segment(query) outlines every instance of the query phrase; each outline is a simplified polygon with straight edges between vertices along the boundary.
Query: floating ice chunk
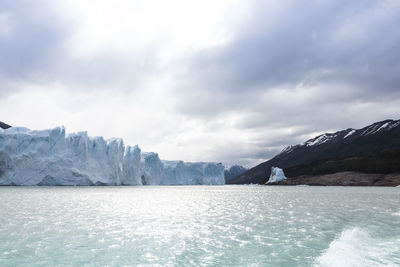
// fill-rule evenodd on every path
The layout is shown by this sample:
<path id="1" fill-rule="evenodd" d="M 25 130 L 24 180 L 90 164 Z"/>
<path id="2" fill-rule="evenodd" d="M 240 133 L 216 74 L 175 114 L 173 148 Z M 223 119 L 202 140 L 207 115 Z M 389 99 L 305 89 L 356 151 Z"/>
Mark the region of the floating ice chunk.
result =
<path id="1" fill-rule="evenodd" d="M 278 182 L 286 179 L 285 175 L 282 169 L 277 167 L 271 167 L 271 173 L 269 179 L 266 184 L 276 182 Z"/>

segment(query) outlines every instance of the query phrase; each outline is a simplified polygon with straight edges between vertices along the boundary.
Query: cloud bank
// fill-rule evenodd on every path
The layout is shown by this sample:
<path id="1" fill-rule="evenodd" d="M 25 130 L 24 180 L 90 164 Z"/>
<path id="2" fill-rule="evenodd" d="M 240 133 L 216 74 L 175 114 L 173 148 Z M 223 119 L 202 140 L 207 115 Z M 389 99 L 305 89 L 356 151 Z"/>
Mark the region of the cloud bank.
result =
<path id="1" fill-rule="evenodd" d="M 236 163 L 251 166 L 268 159 L 277 153 L 285 146 L 302 142 L 318 133 L 352 127 L 361 127 L 375 121 L 391 118 L 398 119 L 400 112 L 400 34 L 400 1 L 394 1 L 217 1 L 126 1 L 11 1 L 5 0 L 0 5 L 0 118 L 7 123 L 41 129 L 64 124 L 69 131 L 88 130 L 89 135 L 120 136 L 129 144 L 138 144 L 146 151 L 158 151 L 163 159 L 182 159 L 188 161 L 218 161 L 228 165 Z"/>

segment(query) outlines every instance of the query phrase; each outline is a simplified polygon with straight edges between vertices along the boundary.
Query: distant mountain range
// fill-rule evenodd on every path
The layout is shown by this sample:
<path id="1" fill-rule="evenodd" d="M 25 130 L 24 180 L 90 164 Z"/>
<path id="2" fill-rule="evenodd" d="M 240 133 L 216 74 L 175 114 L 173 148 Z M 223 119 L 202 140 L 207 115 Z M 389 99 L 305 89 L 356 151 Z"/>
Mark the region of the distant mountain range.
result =
<path id="1" fill-rule="evenodd" d="M 225 181 L 226 183 L 247 171 L 248 169 L 242 166 L 238 165 L 234 165 L 229 168 L 225 169 L 224 173 L 225 177 Z"/>
<path id="2" fill-rule="evenodd" d="M 332 133 L 326 133 L 318 136 L 298 145 L 286 147 L 283 151 L 270 160 L 260 164 L 252 168 L 228 182 L 230 184 L 246 184 L 255 183 L 264 184 L 269 178 L 271 167 L 276 166 L 284 169 L 286 176 L 290 178 L 298 177 L 327 175 L 342 172 L 373 174 L 388 174 L 400 172 L 400 120 L 384 120 L 360 129 L 348 129 Z"/>

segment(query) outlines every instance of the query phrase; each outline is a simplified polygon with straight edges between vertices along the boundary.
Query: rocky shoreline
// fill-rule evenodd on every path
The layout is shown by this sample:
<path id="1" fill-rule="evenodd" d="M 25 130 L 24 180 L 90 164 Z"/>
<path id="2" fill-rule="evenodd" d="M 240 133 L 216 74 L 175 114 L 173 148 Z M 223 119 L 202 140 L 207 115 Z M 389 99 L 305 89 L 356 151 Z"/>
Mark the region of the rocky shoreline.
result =
<path id="1" fill-rule="evenodd" d="M 287 179 L 277 182 L 267 184 L 269 185 L 299 185 L 322 186 L 383 186 L 394 187 L 400 185 L 400 173 L 384 174 L 361 173 L 357 172 L 337 172 L 337 173 L 321 175 L 303 175 L 296 177 L 288 177 Z"/>

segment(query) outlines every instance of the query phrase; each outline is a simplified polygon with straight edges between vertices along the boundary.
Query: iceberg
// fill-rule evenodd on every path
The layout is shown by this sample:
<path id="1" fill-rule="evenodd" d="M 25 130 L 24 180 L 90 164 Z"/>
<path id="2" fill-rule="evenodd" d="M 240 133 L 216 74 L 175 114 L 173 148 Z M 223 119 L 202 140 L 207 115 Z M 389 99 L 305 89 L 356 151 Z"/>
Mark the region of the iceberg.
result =
<path id="1" fill-rule="evenodd" d="M 282 169 L 277 167 L 271 167 L 271 173 L 269 179 L 266 184 L 271 183 L 278 182 L 286 179 L 286 177 Z"/>
<path id="2" fill-rule="evenodd" d="M 114 138 L 106 140 L 102 137 L 89 137 L 87 132 L 80 132 L 67 135 L 64 127 L 58 127 L 48 130 L 34 131 L 21 127 L 11 127 L 0 131 L 0 185 L 81 185 L 85 186 L 94 185 L 187 185 L 202 184 L 219 185 L 225 183 L 224 174 L 224 166 L 220 163 L 191 163 L 180 161 L 173 162 L 160 160 L 158 153 L 148 152 L 142 152 L 138 146 L 125 146 L 122 139 Z"/>

